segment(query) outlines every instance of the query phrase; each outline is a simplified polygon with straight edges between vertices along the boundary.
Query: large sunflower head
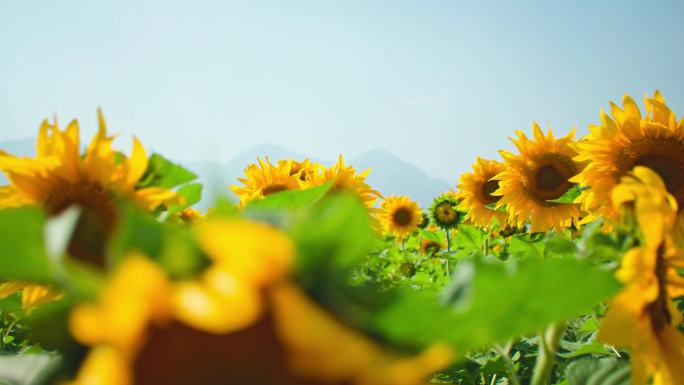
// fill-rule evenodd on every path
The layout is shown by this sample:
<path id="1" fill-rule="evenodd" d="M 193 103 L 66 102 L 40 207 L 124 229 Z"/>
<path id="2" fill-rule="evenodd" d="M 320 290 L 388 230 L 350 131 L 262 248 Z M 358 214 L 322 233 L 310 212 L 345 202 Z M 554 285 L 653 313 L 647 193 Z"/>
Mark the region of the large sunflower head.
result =
<path id="1" fill-rule="evenodd" d="M 372 207 L 383 196 L 364 181 L 371 171 L 370 168 L 361 173 L 357 173 L 354 167 L 350 165 L 346 165 L 341 154 L 336 164 L 328 168 L 320 167 L 313 180 L 313 185 L 321 185 L 330 181 L 334 181 L 333 191 L 338 190 L 344 190 L 353 192 L 369 209 L 373 210 Z"/>
<path id="2" fill-rule="evenodd" d="M 618 210 L 610 199 L 610 193 L 614 186 L 618 184 L 622 176 L 627 175 L 635 166 L 645 166 L 656 172 L 663 180 L 668 192 L 674 196 L 680 208 L 680 218 L 677 225 L 680 232 L 684 225 L 682 207 L 684 207 L 684 120 L 678 120 L 666 103 L 660 92 L 656 91 L 652 98 L 646 97 L 645 104 L 647 113 L 643 115 L 634 100 L 628 94 L 623 97 L 622 108 L 612 102 L 610 116 L 601 110 L 601 124 L 590 126 L 590 134 L 576 145 L 578 152 L 577 161 L 587 162 L 587 166 L 573 181 L 588 187 L 577 200 L 587 211 L 609 215 L 618 215 Z"/>
<path id="3" fill-rule="evenodd" d="M 293 161 L 289 160 L 280 162 L 274 166 L 266 156 L 265 160 L 258 158 L 258 164 L 250 164 L 245 170 L 245 178 L 237 178 L 243 185 L 239 186 L 234 185 L 230 186 L 231 190 L 237 195 L 240 200 L 240 205 L 244 206 L 251 201 L 262 198 L 271 194 L 287 190 L 295 190 L 300 188 L 299 178 L 304 170 L 293 171 Z"/>
<path id="4" fill-rule="evenodd" d="M 464 213 L 458 210 L 459 201 L 453 194 L 447 193 L 435 199 L 430 209 L 430 214 L 432 222 L 441 228 L 447 230 L 455 227 L 463 221 L 464 217 Z"/>
<path id="5" fill-rule="evenodd" d="M 402 239 L 406 237 L 416 230 L 423 220 L 423 216 L 422 211 L 416 202 L 411 201 L 408 196 L 387 196 L 384 200 L 380 208 L 379 218 L 386 231 L 398 238 Z"/>
<path id="6" fill-rule="evenodd" d="M 204 221 L 195 228 L 200 246 L 212 263 L 198 278 L 185 281 L 171 281 L 157 265 L 141 256 L 131 256 L 122 262 L 116 274 L 104 288 L 96 302 L 78 305 L 71 313 L 70 328 L 77 341 L 91 348 L 72 385 L 101 384 L 109 385 L 186 384 L 299 384 L 303 385 L 374 384 L 382 385 L 399 384 L 414 385 L 422 382 L 426 375 L 445 366 L 452 357 L 451 349 L 441 346 L 435 346 L 416 356 L 408 356 L 381 346 L 343 323 L 319 305 L 286 276 L 294 257 L 293 244 L 283 233 L 267 225 L 237 219 Z"/>
<path id="7" fill-rule="evenodd" d="M 496 204 L 501 198 L 500 196 L 492 195 L 499 187 L 499 181 L 491 179 L 504 170 L 504 165 L 496 161 L 483 159 L 478 157 L 476 161 L 472 166 L 472 173 L 465 173 L 461 175 L 459 185 L 457 186 L 459 190 L 458 195 L 461 200 L 461 207 L 469 211 L 468 212 L 466 219 L 476 225 L 485 227 L 491 225 L 492 219 L 497 218 L 499 224 L 504 226 L 508 214 L 494 209 L 490 206 Z"/>
<path id="8" fill-rule="evenodd" d="M 74 120 L 62 131 L 57 124 L 44 121 L 39 130 L 35 158 L 17 157 L 0 152 L 0 168 L 8 177 L 11 185 L 0 188 L 0 208 L 30 204 L 41 206 L 51 215 L 58 215 L 73 204 L 81 207 L 81 215 L 69 248 L 69 253 L 80 260 L 97 265 L 102 265 L 106 241 L 118 221 L 118 208 L 116 198 L 123 197 L 132 200 L 144 209 L 153 210 L 163 204 L 173 204 L 180 198 L 173 191 L 156 187 L 140 188 L 136 186 L 146 171 L 148 164 L 148 158 L 142 144 L 134 137 L 131 156 L 126 156 L 112 149 L 113 136 L 107 136 L 106 125 L 102 113 L 98 111 L 99 129 L 82 156 L 80 148 L 78 121 Z"/>
<path id="9" fill-rule="evenodd" d="M 575 204 L 557 203 L 551 201 L 559 198 L 576 184 L 569 180 L 582 169 L 582 165 L 573 159 L 577 155 L 571 146 L 573 142 L 574 130 L 564 137 L 555 139 L 551 130 L 545 135 L 536 122 L 533 126 L 534 139 L 530 139 L 521 131 L 517 131 L 518 138 L 512 140 L 519 152 L 518 156 L 506 151 L 501 151 L 505 164 L 504 170 L 493 178 L 499 182 L 499 189 L 492 194 L 501 197 L 495 207 L 507 207 L 510 222 L 521 228 L 529 219 L 532 232 L 564 229 L 578 222 L 580 214 L 579 205 Z"/>

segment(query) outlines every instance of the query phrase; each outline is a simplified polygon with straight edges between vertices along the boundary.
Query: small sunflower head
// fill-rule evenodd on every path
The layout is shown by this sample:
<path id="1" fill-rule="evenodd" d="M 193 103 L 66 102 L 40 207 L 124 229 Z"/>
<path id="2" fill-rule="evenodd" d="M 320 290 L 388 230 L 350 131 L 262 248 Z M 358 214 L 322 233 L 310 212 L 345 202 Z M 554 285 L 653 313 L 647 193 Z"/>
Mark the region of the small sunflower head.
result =
<path id="1" fill-rule="evenodd" d="M 439 243 L 429 239 L 424 239 L 421 241 L 420 250 L 421 248 L 421 253 L 425 255 L 434 255 L 438 252 L 439 252 L 442 247 L 443 246 Z"/>
<path id="2" fill-rule="evenodd" d="M 451 194 L 445 194 L 435 199 L 430 210 L 431 219 L 437 226 L 443 229 L 450 229 L 455 227 L 463 221 L 463 213 L 458 210 L 459 201 Z"/>
<path id="3" fill-rule="evenodd" d="M 382 224 L 389 233 L 399 238 L 405 238 L 418 228 L 423 220 L 422 211 L 416 202 L 411 201 L 407 196 L 388 196 L 382 203 L 379 216 Z"/>

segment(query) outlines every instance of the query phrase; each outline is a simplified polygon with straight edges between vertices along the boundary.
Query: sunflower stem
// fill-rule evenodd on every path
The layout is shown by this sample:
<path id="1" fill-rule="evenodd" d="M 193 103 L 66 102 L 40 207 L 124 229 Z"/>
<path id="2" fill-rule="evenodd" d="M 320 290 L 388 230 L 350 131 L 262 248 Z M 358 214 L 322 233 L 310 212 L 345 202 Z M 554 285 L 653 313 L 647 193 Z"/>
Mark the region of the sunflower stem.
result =
<path id="1" fill-rule="evenodd" d="M 565 330 L 565 323 L 559 323 L 550 325 L 546 330 L 539 335 L 540 339 L 537 360 L 535 365 L 531 382 L 530 385 L 549 385 L 553 368 L 556 362 L 556 354 L 560 340 Z"/>
<path id="2" fill-rule="evenodd" d="M 447 251 L 450 251 L 451 244 L 450 233 L 450 229 L 446 228 L 448 229 L 445 229 L 447 245 Z"/>
<path id="3" fill-rule="evenodd" d="M 503 358 L 504 362 L 508 376 L 508 379 L 512 385 L 521 385 L 520 380 L 517 374 L 514 363 L 510 356 L 510 352 L 513 346 L 514 340 L 509 340 L 505 346 L 494 345 L 494 350 Z"/>

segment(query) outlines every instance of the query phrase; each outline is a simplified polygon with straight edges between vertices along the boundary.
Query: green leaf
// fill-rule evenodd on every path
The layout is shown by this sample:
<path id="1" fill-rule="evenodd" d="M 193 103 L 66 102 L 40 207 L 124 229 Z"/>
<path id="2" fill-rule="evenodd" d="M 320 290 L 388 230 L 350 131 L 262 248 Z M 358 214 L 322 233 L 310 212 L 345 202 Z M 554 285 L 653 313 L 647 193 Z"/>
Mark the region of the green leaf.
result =
<path id="1" fill-rule="evenodd" d="M 544 239 L 544 253 L 545 257 L 550 258 L 552 257 L 557 258 L 571 258 L 576 257 L 578 253 L 578 249 L 576 243 L 570 240 L 557 235 L 553 235 Z"/>
<path id="2" fill-rule="evenodd" d="M 0 311 L 8 311 L 13 313 L 16 312 L 22 312 L 23 308 L 22 303 L 21 292 L 18 292 L 1 299 L 0 300 Z"/>
<path id="3" fill-rule="evenodd" d="M 45 215 L 39 208 L 31 207 L 25 207 L 0 210 L 0 256 L 0 279 L 7 280 L 22 280 L 36 282 L 51 282 L 52 278 L 49 261 L 46 256 L 44 241 L 44 233 Z"/>
<path id="4" fill-rule="evenodd" d="M 183 186 L 178 189 L 177 193 L 185 198 L 184 207 L 188 207 L 193 205 L 201 200 L 201 196 L 203 187 L 203 185 L 199 183 L 191 183 Z"/>
<path id="5" fill-rule="evenodd" d="M 273 210 L 276 209 L 281 210 L 285 209 L 290 210 L 299 209 L 309 207 L 322 199 L 328 192 L 332 186 L 332 181 L 323 185 L 303 190 L 289 190 L 276 193 L 269 195 L 263 199 L 257 200 L 250 202 L 246 208 L 248 212 L 253 211 Z"/>
<path id="6" fill-rule="evenodd" d="M 508 242 L 508 251 L 513 257 L 521 259 L 533 258 L 542 259 L 544 258 L 545 246 L 542 242 L 532 240 L 526 235 L 519 235 L 511 238 Z"/>
<path id="7" fill-rule="evenodd" d="M 425 239 L 434 242 L 439 243 L 443 242 L 439 234 L 431 231 L 424 230 L 422 231 L 421 232 L 421 236 Z"/>
<path id="8" fill-rule="evenodd" d="M 124 207 L 121 223 L 109 244 L 108 257 L 117 262 L 131 252 L 139 252 L 159 263 L 171 277 L 182 277 L 191 275 L 207 263 L 206 258 L 202 256 L 188 227 L 183 225 L 159 222 L 146 213 L 139 211 L 132 207 Z"/>
<path id="9" fill-rule="evenodd" d="M 121 210 L 122 216 L 121 220 L 108 245 L 108 258 L 117 261 L 128 252 L 133 250 L 141 252 L 146 255 L 153 258 L 160 254 L 163 246 L 163 234 L 162 225 L 148 214 L 139 211 L 131 206 L 122 206 Z"/>
<path id="10" fill-rule="evenodd" d="M 193 205 L 201 200 L 203 185 L 199 183 L 190 183 L 184 185 L 177 190 L 176 193 L 181 196 L 185 198 L 182 204 L 173 206 L 169 208 L 168 213 L 169 216 L 182 211 L 184 209 Z"/>
<path id="11" fill-rule="evenodd" d="M 570 385 L 628 385 L 631 383 L 630 372 L 630 366 L 626 362 L 618 360 L 614 358 L 603 358 L 599 359 L 593 358 L 588 358 L 575 361 L 571 363 L 566 367 L 565 374 Z"/>
<path id="12" fill-rule="evenodd" d="M 345 273 L 360 262 L 367 254 L 374 235 L 370 227 L 370 216 L 365 206 L 353 193 L 340 192 L 329 196 L 322 200 L 307 211 L 298 216 L 290 231 L 299 251 L 297 266 L 298 277 L 308 281 L 340 277 L 346 278 Z M 317 195 L 326 190 L 318 190 Z"/>
<path id="13" fill-rule="evenodd" d="M 61 359 L 58 355 L 46 353 L 38 354 L 22 354 L 14 356 L 0 356 L 0 384 L 23 385 L 36 385 L 45 383 L 49 373 L 55 370 L 61 363 Z"/>
<path id="14" fill-rule="evenodd" d="M 574 185 L 567 190 L 564 194 L 557 198 L 551 200 L 547 200 L 547 202 L 553 203 L 570 204 L 574 203 L 575 199 L 581 195 L 582 191 L 588 189 L 588 187 L 581 187 L 578 185 Z"/>
<path id="15" fill-rule="evenodd" d="M 602 270 L 586 263 L 572 259 L 554 259 L 550 260 L 528 259 L 517 263 L 463 262 L 455 275 L 467 283 L 455 282 L 463 287 L 448 297 L 448 302 L 456 307 L 447 311 L 444 306 L 414 294 L 404 294 L 402 298 L 376 314 L 373 324 L 377 332 L 389 339 L 405 345 L 424 346 L 436 341 L 450 342 L 459 352 L 466 352 L 537 331 L 551 323 L 566 319 L 586 311 L 599 302 L 608 298 L 621 287 L 610 271 Z M 462 269 L 472 269 L 466 274 L 460 274 Z"/>
<path id="16" fill-rule="evenodd" d="M 173 163 L 159 154 L 154 154 L 150 156 L 147 170 L 137 185 L 138 188 L 155 187 L 165 188 L 169 189 L 191 181 L 196 179 L 197 175 L 180 165 Z"/>
<path id="17" fill-rule="evenodd" d="M 487 235 L 480 229 L 473 225 L 458 225 L 458 232 L 452 242 L 452 248 L 459 248 L 463 250 L 464 254 L 468 255 L 469 254 L 481 253 L 484 241 Z"/>

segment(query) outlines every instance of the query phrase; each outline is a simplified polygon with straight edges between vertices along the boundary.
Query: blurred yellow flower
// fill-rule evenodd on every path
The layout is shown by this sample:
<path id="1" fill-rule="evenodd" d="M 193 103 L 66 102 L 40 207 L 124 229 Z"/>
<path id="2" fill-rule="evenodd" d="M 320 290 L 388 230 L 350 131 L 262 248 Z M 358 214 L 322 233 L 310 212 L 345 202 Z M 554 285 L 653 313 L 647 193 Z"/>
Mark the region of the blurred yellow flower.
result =
<path id="1" fill-rule="evenodd" d="M 472 173 L 465 173 L 461 175 L 457 196 L 461 201 L 460 206 L 469 211 L 465 219 L 478 226 L 485 227 L 490 226 L 493 218 L 496 218 L 498 222 L 501 226 L 505 226 L 508 214 L 504 212 L 497 211 L 488 206 L 495 204 L 502 198 L 499 196 L 492 195 L 499 187 L 499 182 L 491 179 L 504 170 L 503 164 L 493 160 L 488 160 L 478 157 L 472 167 Z"/>
<path id="2" fill-rule="evenodd" d="M 625 175 L 612 192 L 613 203 L 617 206 L 627 203 L 633 204 L 635 216 L 643 234 L 643 244 L 626 252 L 616 276 L 627 286 L 612 300 L 600 327 L 599 338 L 604 342 L 631 349 L 632 373 L 632 385 L 646 385 L 652 378 L 653 384 L 666 385 L 684 385 L 684 336 L 677 328 L 681 321 L 682 315 L 674 306 L 671 299 L 684 295 L 684 280 L 677 271 L 684 268 L 684 251 L 675 247 L 669 234 L 676 218 L 677 204 L 673 197 L 666 191 L 664 183 L 656 173 L 645 167 L 636 167 L 632 174 Z"/>
<path id="3" fill-rule="evenodd" d="M 213 219 L 197 223 L 194 230 L 200 246 L 212 263 L 197 279 L 173 282 L 151 261 L 139 255 L 131 255 L 120 264 L 116 273 L 102 291 L 96 303 L 78 305 L 71 313 L 70 330 L 80 343 L 91 347 L 72 385 L 144 385 L 162 383 L 168 385 L 199 383 L 206 385 L 238 384 L 243 385 L 284 384 L 313 385 L 333 384 L 372 385 L 417 385 L 433 372 L 448 365 L 453 358 L 452 350 L 439 344 L 412 358 L 384 348 L 343 324 L 312 300 L 287 278 L 294 259 L 294 248 L 287 236 L 268 225 L 237 219 Z"/>
<path id="4" fill-rule="evenodd" d="M 387 196 L 381 205 L 378 215 L 380 221 L 385 230 L 399 239 L 403 239 L 416 230 L 423 220 L 423 214 L 421 209 L 417 203 L 412 201 L 406 196 Z"/>
<path id="5" fill-rule="evenodd" d="M 295 190 L 300 188 L 300 177 L 304 171 L 303 167 L 298 171 L 294 171 L 293 164 L 293 160 L 283 161 L 274 166 L 266 156 L 265 161 L 258 158 L 258 164 L 250 164 L 245 170 L 245 178 L 238 178 L 242 186 L 233 185 L 229 187 L 237 195 L 240 200 L 240 206 L 243 207 L 248 203 L 254 200 L 260 199 L 271 194 L 288 190 Z"/>
<path id="6" fill-rule="evenodd" d="M 499 189 L 491 195 L 502 197 L 495 206 L 498 208 L 506 206 L 509 213 L 509 223 L 522 227 L 529 219 L 531 232 L 562 230 L 578 223 L 580 215 L 579 205 L 575 204 L 554 203 L 549 201 L 559 198 L 575 185 L 568 180 L 581 171 L 582 166 L 572 158 L 577 154 L 571 147 L 574 135 L 574 130 L 564 137 L 555 139 L 550 128 L 545 136 L 538 124 L 533 124 L 534 140 L 530 140 L 522 131 L 516 131 L 518 139 L 511 139 L 519 151 L 518 156 L 506 151 L 500 151 L 505 161 L 505 169 L 492 179 L 499 181 Z"/>

